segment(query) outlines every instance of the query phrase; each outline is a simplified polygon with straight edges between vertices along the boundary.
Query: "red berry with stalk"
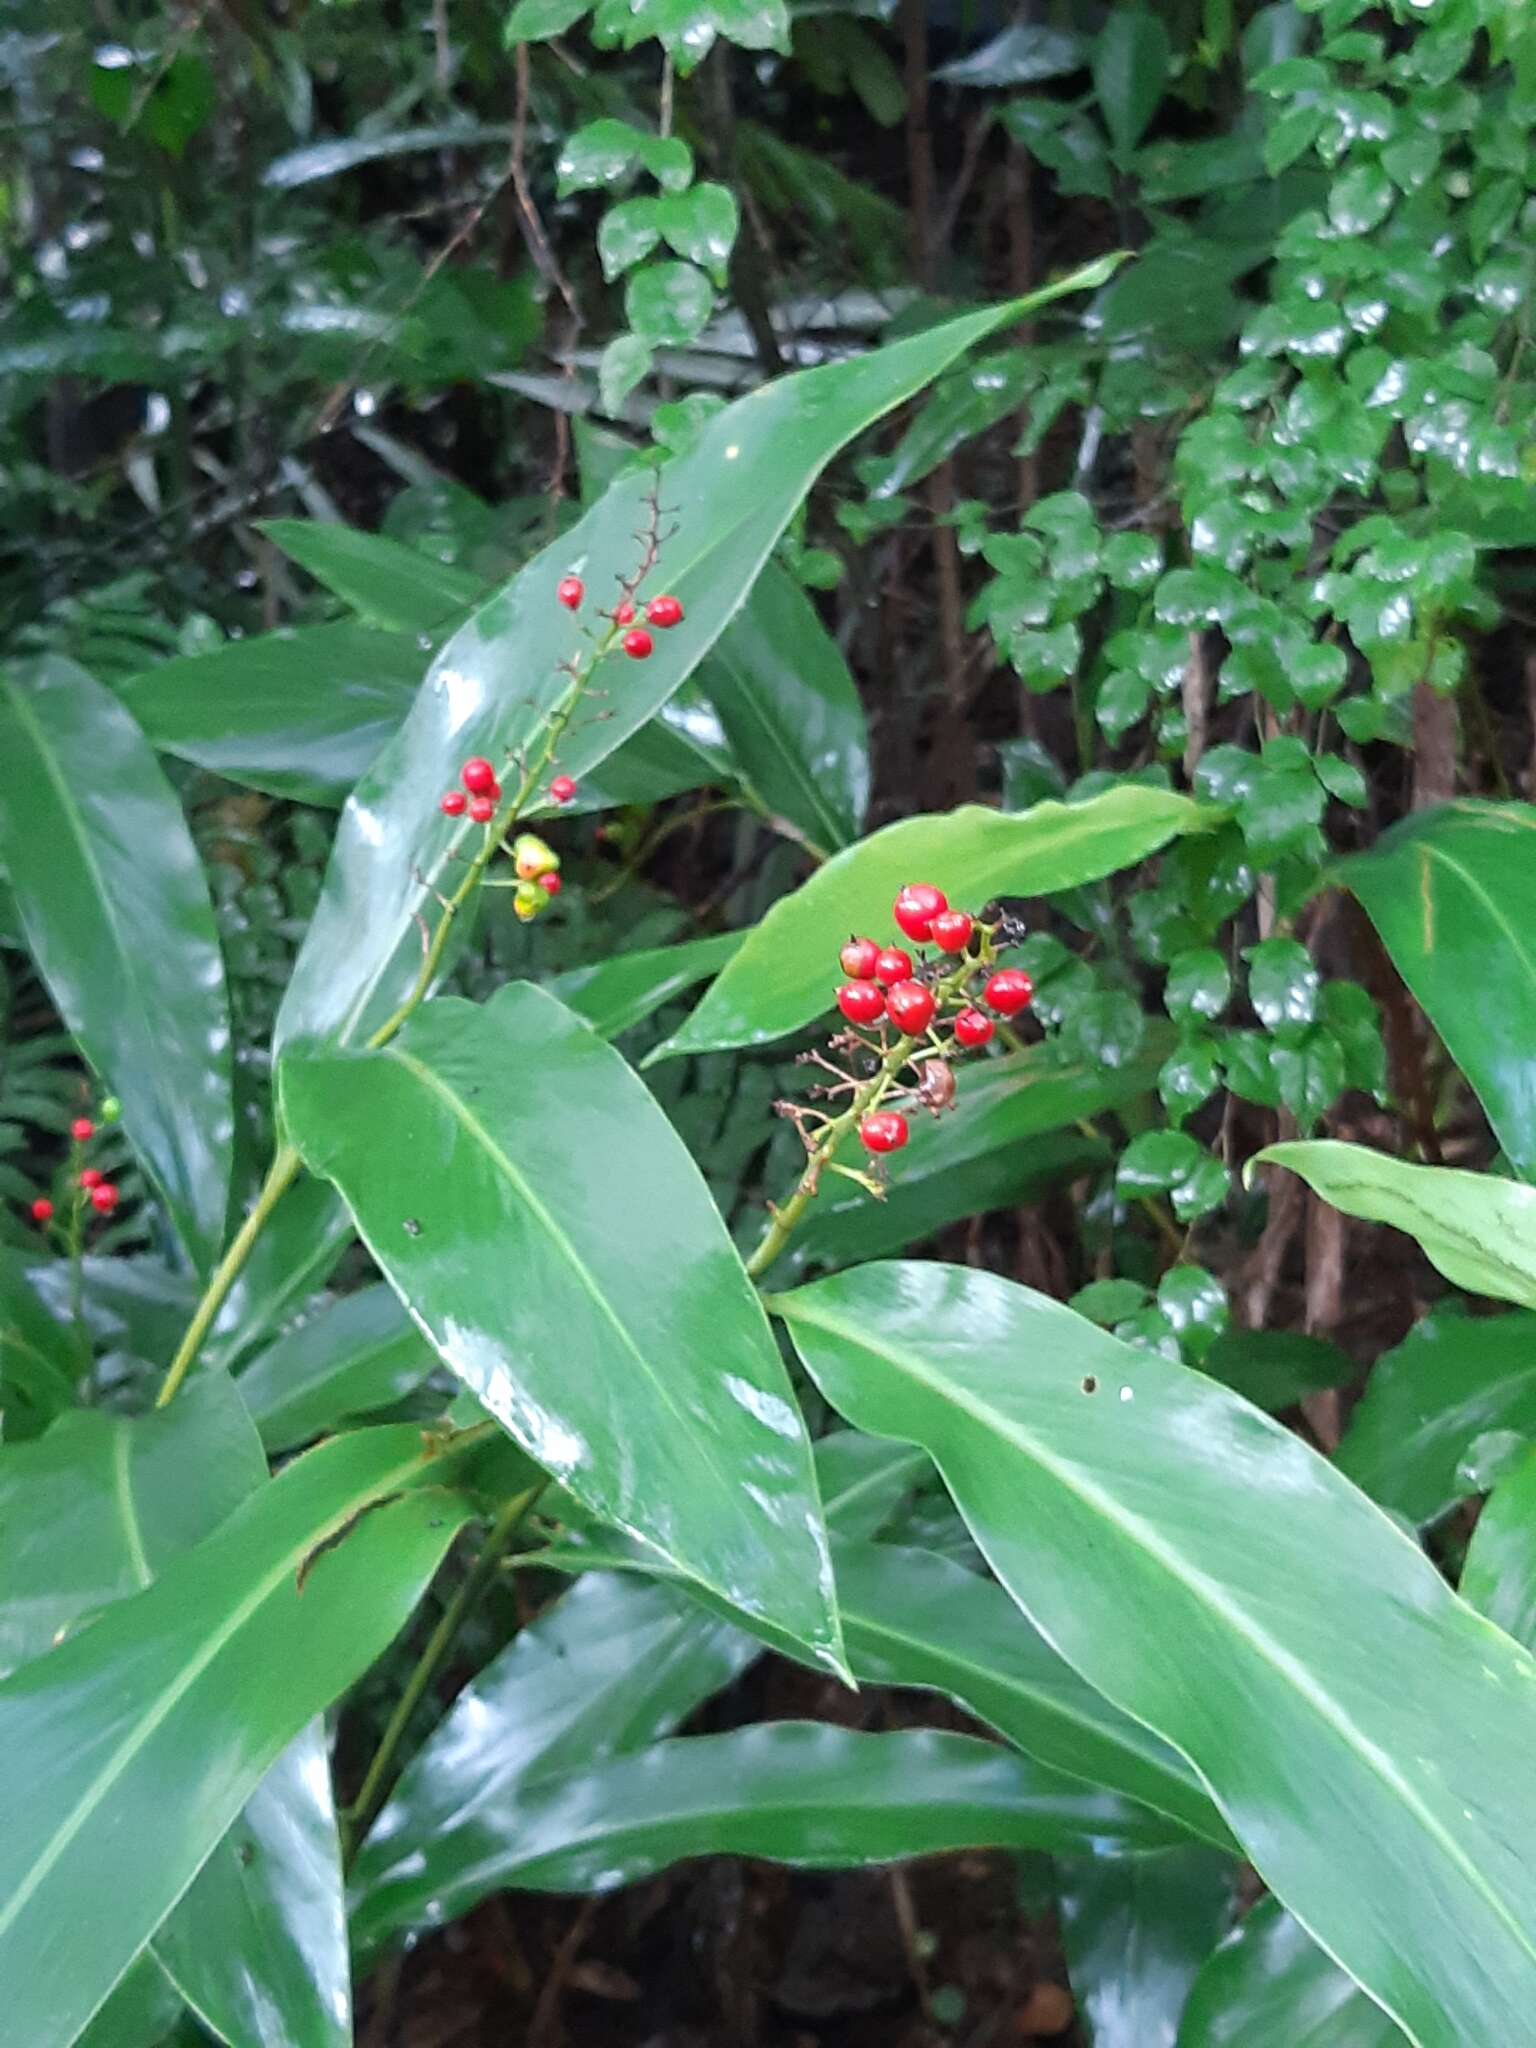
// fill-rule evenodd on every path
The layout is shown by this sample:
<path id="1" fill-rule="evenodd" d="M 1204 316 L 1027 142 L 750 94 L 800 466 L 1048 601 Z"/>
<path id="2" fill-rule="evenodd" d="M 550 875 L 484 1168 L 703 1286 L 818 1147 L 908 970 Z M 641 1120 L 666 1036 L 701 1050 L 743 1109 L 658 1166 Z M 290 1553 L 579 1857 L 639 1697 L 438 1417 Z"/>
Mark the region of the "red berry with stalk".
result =
<path id="1" fill-rule="evenodd" d="M 854 980 L 840 987 L 836 997 L 837 1007 L 849 1022 L 860 1025 L 874 1024 L 885 1012 L 886 998 L 874 982 L 863 980 Z"/>
<path id="2" fill-rule="evenodd" d="M 839 961 L 844 973 L 854 980 L 868 980 L 874 978 L 881 950 L 871 938 L 852 936 L 839 952 Z"/>
<path id="3" fill-rule="evenodd" d="M 468 815 L 473 822 L 483 825 L 489 824 L 495 818 L 496 808 L 495 800 L 490 795 L 477 795 L 468 802 Z"/>
<path id="4" fill-rule="evenodd" d="M 875 962 L 874 973 L 876 979 L 888 987 L 907 979 L 913 974 L 913 963 L 909 954 L 898 948 L 884 948 L 879 951 Z"/>
<path id="5" fill-rule="evenodd" d="M 566 775 L 558 775 L 552 779 L 548 787 L 549 799 L 558 805 L 565 805 L 572 801 L 577 792 L 577 785 L 573 779 Z"/>
<path id="6" fill-rule="evenodd" d="M 974 920 L 967 912 L 950 909 L 941 912 L 933 919 L 931 927 L 932 942 L 943 951 L 951 953 L 962 953 L 969 945 L 974 929 Z"/>
<path id="7" fill-rule="evenodd" d="M 947 899 L 942 891 L 927 883 L 904 886 L 895 900 L 892 913 L 898 926 L 907 937 L 921 943 L 929 940 L 934 919 L 948 908 Z"/>
<path id="8" fill-rule="evenodd" d="M 859 1137 L 865 1148 L 873 1154 L 882 1155 L 897 1151 L 906 1145 L 909 1135 L 907 1120 L 899 1111 L 876 1111 L 865 1117 L 859 1125 Z"/>
<path id="9" fill-rule="evenodd" d="M 97 1168 L 86 1168 L 79 1173 L 78 1180 L 79 1187 L 88 1192 L 105 1182 L 105 1175 Z"/>
<path id="10" fill-rule="evenodd" d="M 72 1122 L 70 1128 L 70 1134 L 74 1142 L 84 1144 L 94 1135 L 94 1124 L 89 1118 L 79 1117 Z"/>
<path id="11" fill-rule="evenodd" d="M 100 1215 L 109 1216 L 115 1211 L 120 1199 L 118 1188 L 112 1183 L 104 1181 L 90 1191 L 89 1199 L 94 1210 Z"/>
<path id="12" fill-rule="evenodd" d="M 905 1036 L 916 1036 L 925 1031 L 935 1016 L 937 1005 L 932 991 L 922 984 L 913 980 L 903 980 L 889 989 L 886 996 L 886 1006 L 892 1021 Z"/>
<path id="13" fill-rule="evenodd" d="M 684 616 L 683 606 L 675 596 L 666 593 L 652 600 L 646 606 L 646 618 L 651 625 L 663 629 L 668 629 L 680 623 Z"/>
<path id="14" fill-rule="evenodd" d="M 55 1213 L 52 1201 L 45 1197 L 38 1197 L 31 1202 L 29 1212 L 32 1219 L 39 1227 L 46 1226 L 52 1219 Z"/>
<path id="15" fill-rule="evenodd" d="M 489 795 L 496 789 L 497 780 L 492 763 L 483 757 L 470 757 L 461 766 L 460 777 L 464 789 L 471 797 Z"/>
<path id="16" fill-rule="evenodd" d="M 620 602 L 614 609 L 612 616 L 614 622 L 620 626 L 627 626 L 633 623 L 636 616 L 636 609 L 634 603 L 626 599 Z"/>
<path id="17" fill-rule="evenodd" d="M 960 1012 L 953 1020 L 953 1030 L 957 1043 L 968 1049 L 977 1049 L 988 1043 L 995 1034 L 995 1026 L 992 1020 L 978 1009 L 969 1007 Z"/>
<path id="18" fill-rule="evenodd" d="M 557 599 L 562 606 L 571 611 L 578 610 L 584 598 L 584 586 L 581 578 L 571 575 L 561 579 L 557 587 Z"/>
<path id="19" fill-rule="evenodd" d="M 451 818 L 457 818 L 465 813 L 468 800 L 462 791 L 449 791 L 444 794 L 440 800 L 439 808 L 443 814 Z"/>
<path id="20" fill-rule="evenodd" d="M 655 645 L 652 636 L 644 627 L 635 627 L 624 634 L 621 643 L 624 651 L 630 658 L 641 660 L 649 658 Z"/>
<path id="21" fill-rule="evenodd" d="M 1032 1001 L 1034 991 L 1032 981 L 1028 974 L 1016 969 L 1004 969 L 992 975 L 984 986 L 983 998 L 989 1007 L 1004 1017 L 1013 1017 L 1028 1007 Z"/>

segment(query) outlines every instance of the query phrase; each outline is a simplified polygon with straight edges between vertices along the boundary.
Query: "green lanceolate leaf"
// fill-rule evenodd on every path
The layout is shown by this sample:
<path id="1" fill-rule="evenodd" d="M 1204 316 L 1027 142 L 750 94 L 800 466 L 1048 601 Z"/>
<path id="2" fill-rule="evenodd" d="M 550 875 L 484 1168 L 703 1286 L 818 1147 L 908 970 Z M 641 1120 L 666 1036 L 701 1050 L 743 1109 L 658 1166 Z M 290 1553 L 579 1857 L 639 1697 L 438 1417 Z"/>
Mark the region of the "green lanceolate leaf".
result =
<path id="1" fill-rule="evenodd" d="M 899 888 L 912 881 L 932 881 L 958 906 L 980 910 L 993 895 L 1039 896 L 1095 880 L 1143 858 L 1179 834 L 1203 829 L 1213 814 L 1185 797 L 1140 785 L 1124 784 L 1079 803 L 1042 802 L 1026 812 L 1007 814 L 971 805 L 946 814 L 908 818 L 875 833 L 826 862 L 800 889 L 776 903 L 664 1051 L 669 1054 L 765 1043 L 800 1028 L 830 1008 L 840 976 L 836 955 L 851 932 L 868 932 L 882 941 L 892 930 L 891 907 Z"/>
<path id="2" fill-rule="evenodd" d="M 243 785 L 299 802 L 337 806 L 400 725 L 412 702 L 429 657 L 411 636 L 347 622 L 278 630 L 159 664 L 124 683 L 119 694 L 156 747 Z"/>
<path id="3" fill-rule="evenodd" d="M 341 1187 L 373 1256 L 442 1356 L 508 1431 L 594 1513 L 636 1535 L 748 1614 L 767 1617 L 836 1664 L 838 1653 L 825 1546 L 805 1430 L 762 1311 L 699 1172 L 659 1106 L 618 1054 L 542 989 L 512 984 L 481 1008 L 451 998 L 429 1002 L 381 1052 L 291 1055 L 282 1072 L 284 1114 L 309 1165 Z"/>
<path id="4" fill-rule="evenodd" d="M 195 1262 L 209 1265 L 222 1244 L 230 1175 L 232 1131 L 229 1022 L 220 949 L 201 865 L 175 797 L 136 724 L 90 675 L 60 658 L 11 667 L 0 679 L 0 854 L 23 919 L 28 945 L 58 1007 L 103 1083 L 122 1103 L 123 1124 Z"/>
<path id="5" fill-rule="evenodd" d="M 361 1850 L 352 1887 L 354 1944 L 365 1952 L 412 1927 L 442 1923 L 500 1884 L 504 1856 L 519 1853 L 527 1789 L 545 1777 L 577 1773 L 597 1758 L 642 1748 L 670 1730 L 761 1655 L 761 1642 L 694 1597 L 686 1582 L 652 1584 L 642 1577 L 654 1555 L 637 1545 L 614 1554 L 626 1577 L 587 1568 L 574 1546 L 564 1566 L 586 1572 L 568 1594 L 545 1609 L 466 1689 L 409 1766 Z M 851 1538 L 871 1537 L 930 1466 L 922 1453 L 841 1430 L 819 1440 L 815 1457 L 830 1528 Z"/>
<path id="6" fill-rule="evenodd" d="M 419 1385 L 436 1363 L 430 1346 L 387 1286 L 377 1284 L 329 1301 L 257 1355 L 240 1375 L 239 1390 L 268 1452 L 290 1450 L 350 1420 L 390 1406 Z"/>
<path id="7" fill-rule="evenodd" d="M 1018 304 L 955 320 L 860 359 L 785 377 L 718 413 L 688 452 L 653 474 L 620 478 L 578 524 L 532 561 L 453 636 L 433 664 L 407 724 L 356 789 L 345 810 L 327 882 L 279 1019 L 282 1040 L 353 1040 L 387 1018 L 410 986 L 420 958 L 414 917 L 433 908 L 431 891 L 451 834 L 436 805 L 467 754 L 536 755 L 552 711 L 566 696 L 570 681 L 560 665 L 584 650 L 583 624 L 554 602 L 554 584 L 568 571 L 585 577 L 595 606 L 637 565 L 636 534 L 655 522 L 652 494 L 659 491 L 668 536 L 646 596 L 665 588 L 682 598 L 687 615 L 643 664 L 616 655 L 601 666 L 597 685 L 610 691 L 603 718 L 573 724 L 558 745 L 559 767 L 579 782 L 652 716 L 690 674 L 738 609 L 802 497 L 826 463 L 861 430 L 919 389 L 976 341 L 1026 310 Z M 1052 294 L 1085 287 L 1105 273 L 1099 264 L 1050 289 Z"/>
<path id="8" fill-rule="evenodd" d="M 486 593 L 482 578 L 383 536 L 362 532 L 345 524 L 293 519 L 260 521 L 260 530 L 288 556 L 356 612 L 379 627 L 401 633 L 431 631 L 452 622 Z"/>
<path id="9" fill-rule="evenodd" d="M 935 1554 L 886 1543 L 837 1543 L 833 1557 L 850 1664 L 861 1683 L 915 1686 L 944 1693 L 1043 1765 L 1107 1788 L 1176 1822 L 1182 1829 L 1234 1851 L 1229 1831 L 1182 1757 L 1094 1692 L 1026 1621 L 1001 1587 Z"/>
<path id="10" fill-rule="evenodd" d="M 725 632 L 701 672 L 701 684 L 718 713 L 743 780 L 763 803 L 797 827 L 812 848 L 825 854 L 849 845 L 858 836 L 869 794 L 868 734 L 863 708 L 845 660 L 801 587 L 778 564 L 768 563 L 760 575 L 744 610 Z"/>
<path id="11" fill-rule="evenodd" d="M 1060 1305 L 993 1275 L 941 1265 L 872 1265 L 777 1298 L 802 1357 L 828 1400 L 859 1427 L 929 1447 L 978 1543 L 1018 1603 L 1087 1681 L 1190 1758 L 1245 1850 L 1279 1897 L 1424 2048 L 1517 2034 L 1536 1989 L 1536 1881 L 1522 1847 L 1535 1794 L 1523 1765 L 1536 1663 L 1453 1596 L 1429 1561 L 1335 1471 L 1279 1425 L 1202 1376 L 1110 1337 Z"/>
<path id="12" fill-rule="evenodd" d="M 485 1843 L 473 1880 L 478 1896 L 495 1887 L 555 1891 L 606 1891 L 655 1873 L 683 1857 L 738 1853 L 813 1868 L 860 1867 L 969 1845 L 1072 1851 L 1093 1840 L 1156 1847 L 1166 1838 L 1166 1825 L 1125 1802 L 1044 1769 L 1001 1747 L 969 1736 L 923 1731 L 871 1735 L 813 1723 L 780 1721 L 720 1735 L 673 1739 L 527 1784 L 518 1802 L 516 1834 Z M 443 1911 L 458 1910 L 452 1893 Z"/>
<path id="13" fill-rule="evenodd" d="M 1177 2048 L 1401 2048 L 1406 2038 L 1392 2019 L 1349 1978 L 1274 1899 L 1258 1903 L 1202 1968 L 1192 1988 L 1177 2038 Z"/>
<path id="14" fill-rule="evenodd" d="M 82 1347 L 70 1329 L 49 1312 L 31 1283 L 23 1256 L 0 1246 L 0 1394 L 7 1440 L 35 1434 L 42 1426 L 75 1404 L 77 1384 L 88 1364 Z"/>
<path id="15" fill-rule="evenodd" d="M 1524 1178 L 1536 1177 L 1536 806 L 1464 800 L 1420 813 L 1387 832 L 1369 851 L 1341 863 L 1338 877 L 1358 896 L 1398 969 L 1476 1092 L 1511 1163 Z"/>
<path id="16" fill-rule="evenodd" d="M 1461 1471 L 1479 1438 L 1505 1430 L 1536 1437 L 1536 1315 L 1469 1316 L 1448 1303 L 1423 1318 L 1400 1345 L 1378 1358 L 1336 1453 L 1338 1467 L 1382 1505 L 1416 1523 L 1430 1523 L 1479 1488 Z"/>
<path id="17" fill-rule="evenodd" d="M 1106 124 L 1117 149 L 1124 153 L 1135 147 L 1159 105 L 1172 56 L 1167 31 L 1155 10 L 1139 5 L 1113 7 L 1091 47 L 1090 56 L 1095 93 Z"/>
<path id="18" fill-rule="evenodd" d="M 1093 2048 L 1175 2048 L 1180 2019 L 1193 1980 L 1230 1918 L 1236 1869 L 1230 1857 L 1192 1845 L 1136 1857 L 1101 1853 L 1058 1861 L 1058 1906 L 1072 1989 Z"/>
<path id="19" fill-rule="evenodd" d="M 91 1624 L 0 1682 L 0 1799 L 7 1821 L 0 1843 L 0 1979 L 7 1987 L 7 2021 L 18 2041 L 69 2043 L 132 1963 L 289 1742 L 382 1651 L 411 1610 L 467 1512 L 456 1496 L 438 1484 L 418 1431 L 399 1428 L 357 1433 L 319 1447 L 252 1496 L 201 1543 L 171 1560 L 150 1588 L 105 1610 Z"/>
<path id="20" fill-rule="evenodd" d="M 546 1609 L 473 1682 L 406 1770 L 360 1852 L 353 1876 L 353 1940 L 365 1952 L 405 1930 L 453 1918 L 508 1880 L 500 1873 L 508 1852 L 519 1853 L 529 1786 L 544 1777 L 578 1774 L 607 1756 L 643 1748 L 671 1730 L 757 1658 L 762 1646 L 734 1625 L 703 1612 L 679 1587 L 592 1572 Z"/>
<path id="21" fill-rule="evenodd" d="M 1343 1213 L 1392 1226 L 1414 1237 L 1434 1266 L 1458 1287 L 1536 1309 L 1536 1189 L 1490 1175 L 1407 1163 L 1353 1144 L 1324 1140 L 1275 1144 L 1256 1156 L 1246 1171 L 1266 1162 L 1295 1171 L 1316 1193 Z"/>
<path id="22" fill-rule="evenodd" d="M 843 1265 L 903 1248 L 963 1217 L 1037 1199 L 1052 1185 L 1109 1157 L 1107 1143 L 1080 1131 L 1079 1122 L 1148 1092 L 1156 1080 L 1157 1058 L 1148 1054 L 1117 1070 L 1062 1059 L 1039 1046 L 970 1066 L 962 1075 L 954 1109 L 938 1119 L 914 1118 L 910 1139 L 884 1201 L 872 1202 L 865 1191 L 837 1178 L 826 1179 L 785 1255 L 785 1270 L 798 1273 L 812 1266 Z"/>
<path id="23" fill-rule="evenodd" d="M 1528 1449 L 1508 1475 L 1495 1486 L 1483 1508 L 1466 1555 L 1460 1583 L 1461 1596 L 1528 1649 L 1536 1646 L 1536 1458 Z"/>
<path id="24" fill-rule="evenodd" d="M 614 955 L 594 965 L 567 971 L 547 983 L 548 991 L 583 1018 L 606 1039 L 619 1036 L 698 983 L 718 972 L 740 946 L 741 934 L 725 933 L 664 948 Z"/>

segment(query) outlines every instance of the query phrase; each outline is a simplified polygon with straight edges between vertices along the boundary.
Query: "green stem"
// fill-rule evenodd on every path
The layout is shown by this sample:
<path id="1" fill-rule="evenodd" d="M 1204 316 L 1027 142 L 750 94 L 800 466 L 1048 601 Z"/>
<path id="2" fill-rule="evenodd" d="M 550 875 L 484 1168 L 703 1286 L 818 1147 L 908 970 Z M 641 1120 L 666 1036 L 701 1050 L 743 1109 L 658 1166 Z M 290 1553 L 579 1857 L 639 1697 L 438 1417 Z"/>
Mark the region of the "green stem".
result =
<path id="1" fill-rule="evenodd" d="M 210 1279 L 172 1361 L 155 1406 L 164 1407 L 174 1398 L 192 1365 L 206 1335 L 276 1205 L 301 1170 L 300 1154 L 289 1144 L 278 1149 L 253 1206 Z"/>
<path id="2" fill-rule="evenodd" d="M 487 1535 L 479 1555 L 449 1601 L 422 1652 L 388 1722 L 355 1800 L 343 1815 L 343 1864 L 348 1866 L 384 1800 L 394 1758 L 416 1710 L 438 1674 L 463 1625 L 496 1576 L 502 1558 L 547 1481 L 541 1482 L 506 1501 Z"/>

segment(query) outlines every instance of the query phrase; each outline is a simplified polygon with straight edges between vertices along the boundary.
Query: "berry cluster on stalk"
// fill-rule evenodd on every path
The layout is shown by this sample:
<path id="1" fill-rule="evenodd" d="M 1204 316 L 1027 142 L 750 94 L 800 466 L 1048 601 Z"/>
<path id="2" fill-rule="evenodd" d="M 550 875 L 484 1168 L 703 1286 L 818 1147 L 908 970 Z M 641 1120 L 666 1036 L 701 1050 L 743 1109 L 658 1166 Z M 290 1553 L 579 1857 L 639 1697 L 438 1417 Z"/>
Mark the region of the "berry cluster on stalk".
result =
<path id="1" fill-rule="evenodd" d="M 954 1065 L 963 1054 L 982 1052 L 997 1033 L 998 1020 L 1012 1020 L 1031 1004 L 1034 989 L 1027 973 L 999 965 L 999 955 L 1024 937 L 1023 925 L 1001 913 L 977 915 L 951 907 L 943 892 L 929 883 L 904 886 L 893 904 L 894 923 L 916 951 L 861 935 L 850 936 L 837 957 L 845 979 L 836 991 L 836 1005 L 848 1027 L 830 1041 L 827 1053 L 812 1051 L 799 1057 L 831 1077 L 810 1089 L 812 1098 L 841 1104 L 833 1110 L 785 1100 L 775 1108 L 794 1123 L 810 1159 L 796 1199 L 813 1195 L 822 1170 L 844 1172 L 877 1194 L 883 1191 L 874 1176 L 838 1165 L 831 1155 L 842 1138 L 855 1131 L 866 1152 L 878 1159 L 903 1149 L 910 1136 L 909 1112 L 923 1109 L 938 1117 L 954 1105 L 959 1088 Z"/>
<path id="2" fill-rule="evenodd" d="M 119 1187 L 100 1169 L 87 1163 L 89 1148 L 99 1134 L 98 1125 L 92 1118 L 82 1115 L 73 1119 L 69 1128 L 72 1147 L 63 1207 L 49 1195 L 39 1195 L 27 1205 L 31 1221 L 46 1234 L 56 1229 L 77 1239 L 80 1225 L 94 1215 L 106 1221 L 117 1211 L 121 1197 Z M 103 1100 L 98 1113 L 103 1126 L 115 1123 L 121 1115 L 121 1106 L 114 1096 Z"/>

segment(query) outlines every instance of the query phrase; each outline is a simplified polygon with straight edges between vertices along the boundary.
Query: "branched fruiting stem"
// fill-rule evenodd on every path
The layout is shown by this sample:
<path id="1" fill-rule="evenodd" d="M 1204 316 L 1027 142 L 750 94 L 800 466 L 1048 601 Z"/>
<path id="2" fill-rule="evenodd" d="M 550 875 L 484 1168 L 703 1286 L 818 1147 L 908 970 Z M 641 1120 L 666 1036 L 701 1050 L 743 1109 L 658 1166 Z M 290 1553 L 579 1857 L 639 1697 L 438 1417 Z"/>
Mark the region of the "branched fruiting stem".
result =
<path id="1" fill-rule="evenodd" d="M 816 1197 L 822 1172 L 831 1166 L 838 1147 L 897 1085 L 900 1073 L 922 1046 L 942 1054 L 950 1049 L 948 1041 L 937 1040 L 930 1032 L 898 1038 L 879 1054 L 874 1074 L 857 1082 L 847 1108 L 826 1121 L 810 1149 L 808 1162 L 792 1194 L 782 1207 L 771 1208 L 771 1220 L 745 1268 L 754 1281 L 768 1271 L 786 1247 L 811 1201 Z M 990 939 L 985 937 L 980 958 L 968 958 L 933 987 L 941 1012 L 945 1002 L 959 993 L 976 974 L 990 965 L 992 950 Z"/>
<path id="2" fill-rule="evenodd" d="M 444 851 L 437 872 L 463 857 L 462 846 L 473 831 L 483 835 L 456 889 L 446 896 L 431 877 L 419 877 L 419 884 L 441 906 L 437 926 L 424 941 L 421 964 L 406 998 L 366 1041 L 368 1049 L 377 1050 L 393 1038 L 426 997 L 439 970 L 456 921 L 481 882 L 507 832 L 523 817 L 597 668 L 615 647 L 621 629 L 611 620 L 583 662 L 560 664 L 572 680 L 548 717 L 540 742 L 524 757 L 520 750 L 510 755 L 520 778 L 514 795 L 486 827 L 462 826 Z M 300 1172 L 302 1163 L 295 1147 L 284 1145 L 278 1149 L 253 1207 L 211 1277 L 173 1360 L 155 1405 L 163 1406 L 173 1399 L 191 1367 L 203 1341 L 280 1198 Z M 643 543 L 640 567 L 619 580 L 625 599 L 632 599 L 676 527 L 663 531 L 658 481 L 644 499 L 650 514 L 647 528 L 635 536 Z"/>

